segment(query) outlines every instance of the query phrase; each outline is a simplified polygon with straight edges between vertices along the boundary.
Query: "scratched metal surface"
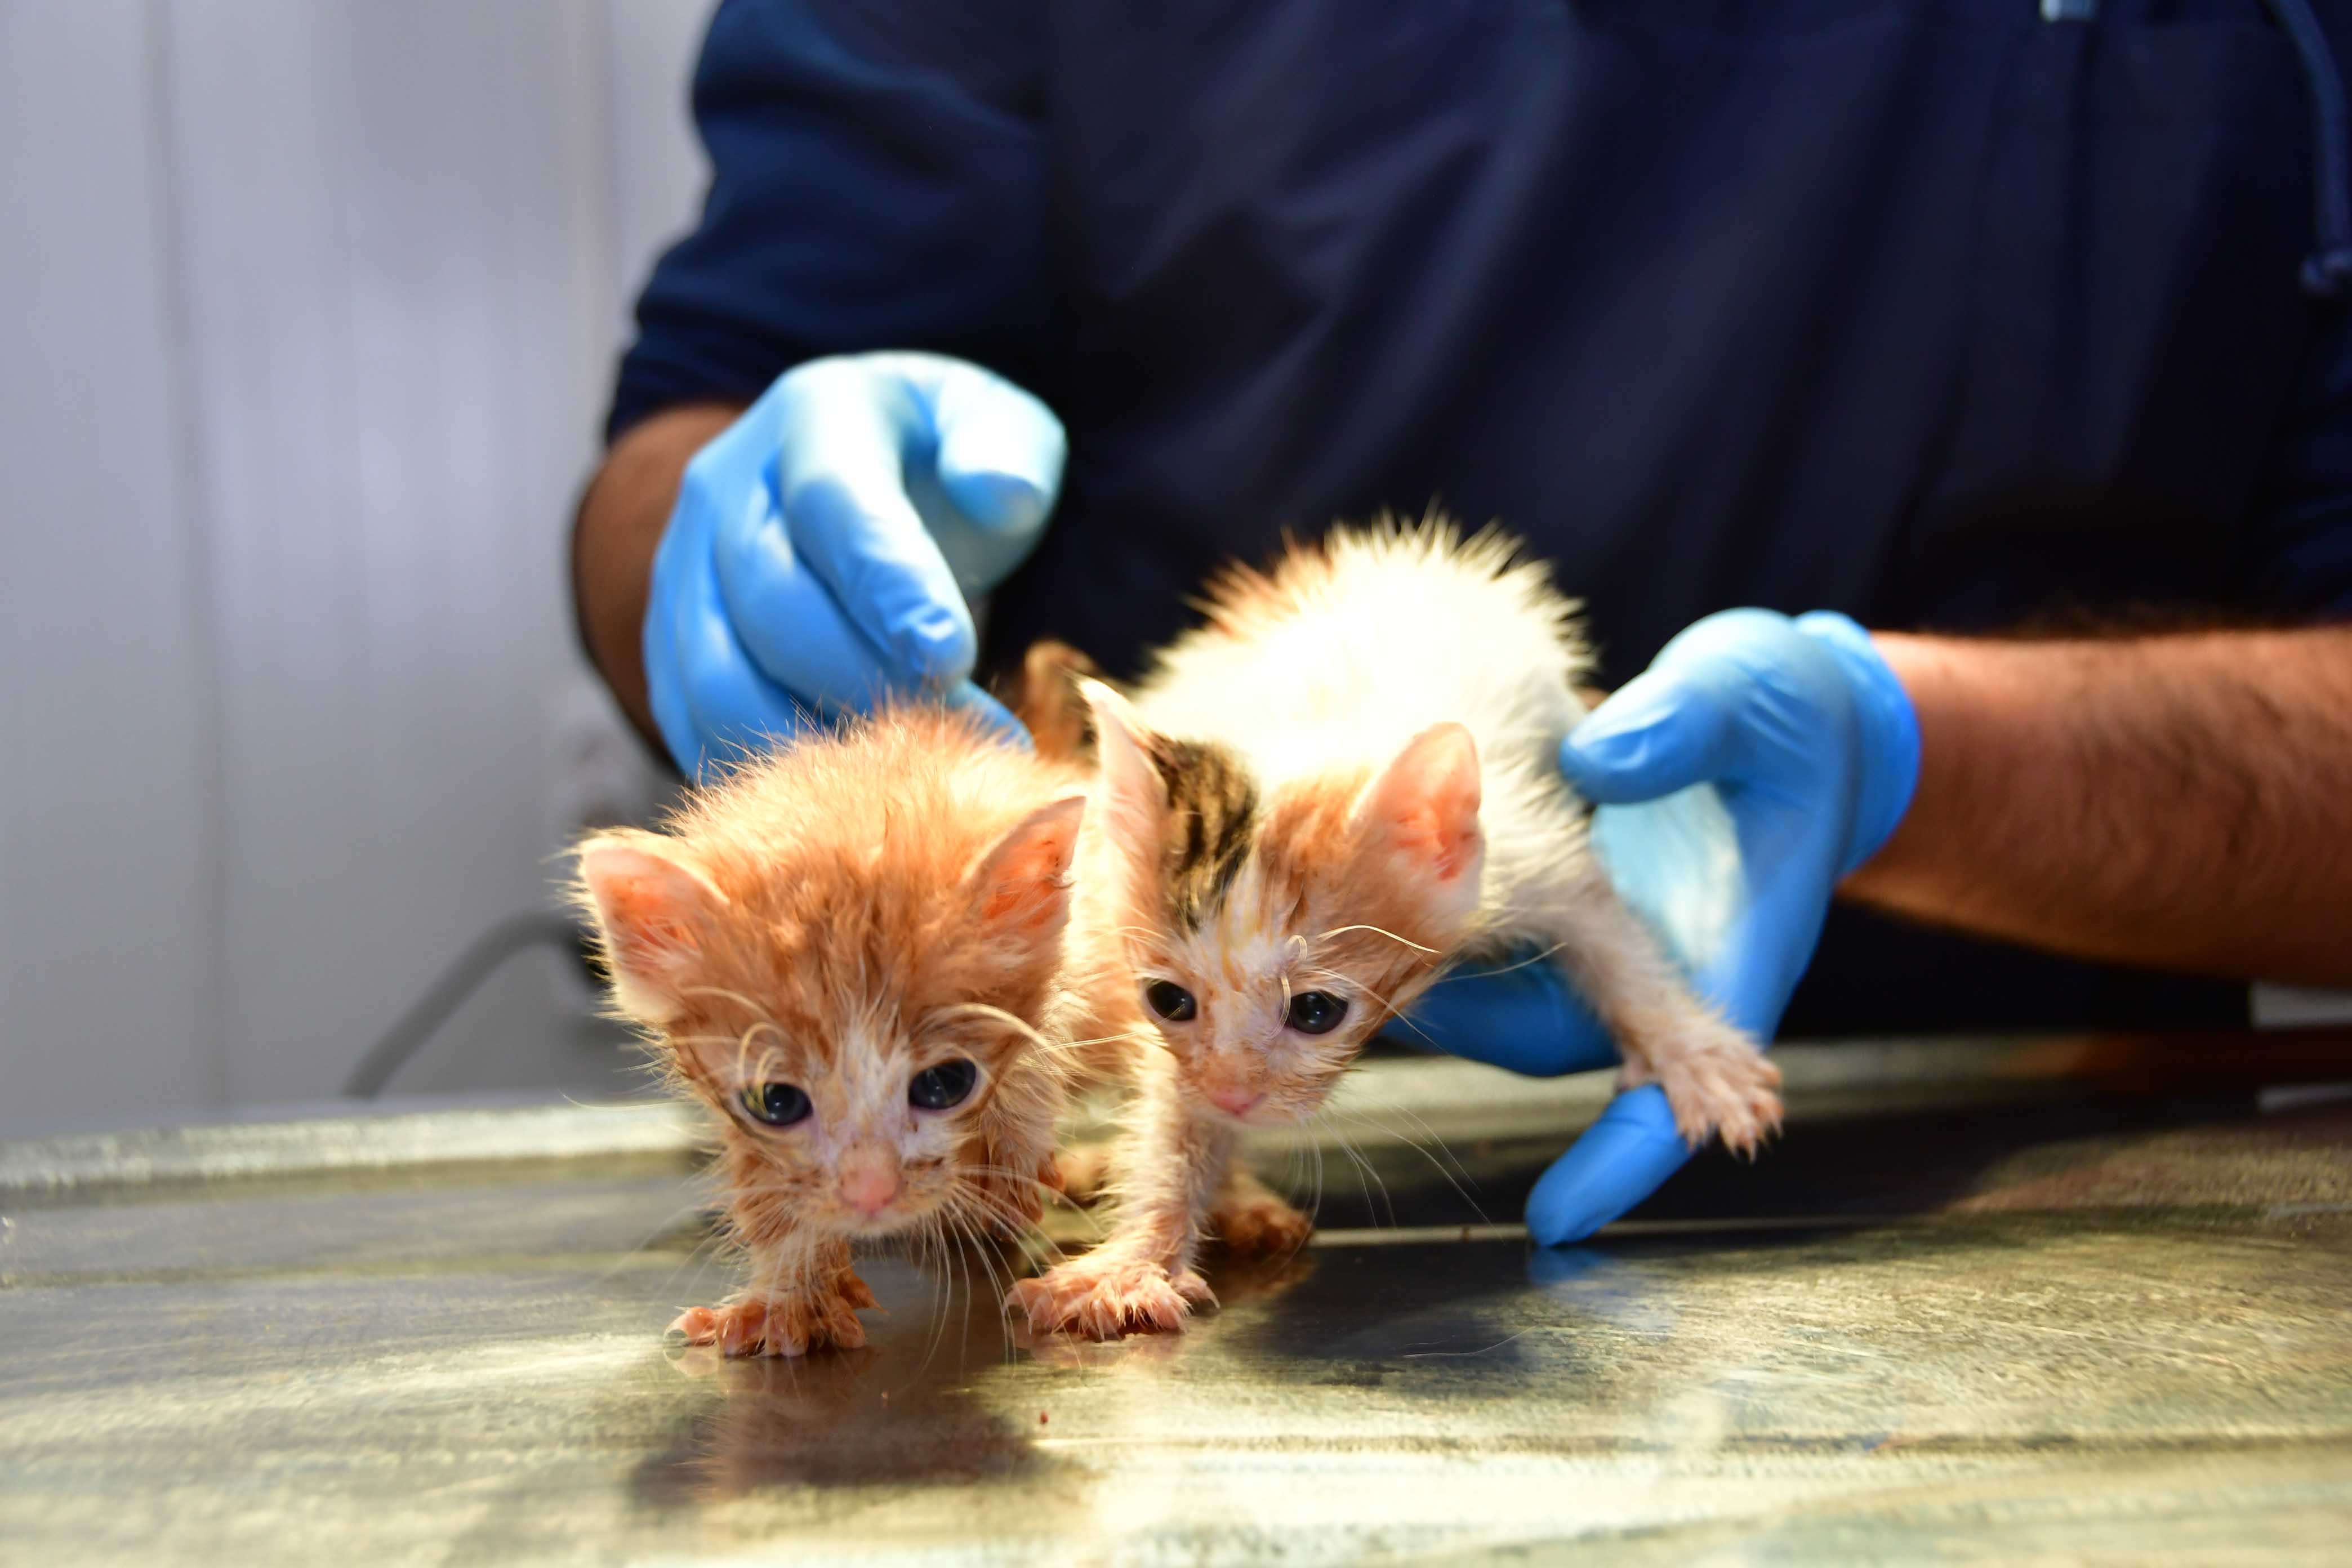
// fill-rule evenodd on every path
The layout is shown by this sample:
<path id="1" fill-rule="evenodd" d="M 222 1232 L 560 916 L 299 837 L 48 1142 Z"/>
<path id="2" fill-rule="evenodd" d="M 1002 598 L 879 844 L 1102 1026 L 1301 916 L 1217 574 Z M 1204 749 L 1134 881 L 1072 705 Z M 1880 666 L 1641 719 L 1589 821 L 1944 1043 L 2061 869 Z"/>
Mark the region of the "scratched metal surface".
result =
<path id="1" fill-rule="evenodd" d="M 302 1129 L 237 1136 L 235 1173 L 151 1181 L 155 1151 L 115 1146 L 116 1183 L 82 1146 L 0 1152 L 0 1563 L 1240 1562 L 1514 1557 L 1610 1562 L 2344 1560 L 2352 1542 L 2352 1102 L 2323 1100 L 2263 1114 L 2226 1072 L 2193 1092 L 2121 1093 L 2112 1075 L 1982 1073 L 1922 1099 L 1916 1072 L 1855 1083 L 1847 1058 L 1793 1057 L 1792 1085 L 1828 1085 L 1759 1167 L 1704 1160 L 1634 1224 L 1571 1253 L 1534 1252 L 1500 1225 L 1557 1139 L 1528 1133 L 1501 1079 L 1383 1064 L 1367 1083 L 1427 1112 L 1461 1172 L 1366 1130 L 1367 1174 L 1327 1150 L 1326 1235 L 1286 1268 L 1212 1270 L 1225 1304 L 1184 1336 L 1097 1348 L 1009 1338 L 971 1258 L 943 1282 L 887 1260 L 867 1275 L 888 1309 L 867 1352 L 780 1364 L 667 1353 L 657 1336 L 672 1310 L 720 1290 L 677 1140 L 518 1118 L 515 1158 L 494 1160 L 497 1123 L 378 1129 L 374 1138 L 471 1152 L 414 1163 L 349 1157 L 366 1137 Z"/>

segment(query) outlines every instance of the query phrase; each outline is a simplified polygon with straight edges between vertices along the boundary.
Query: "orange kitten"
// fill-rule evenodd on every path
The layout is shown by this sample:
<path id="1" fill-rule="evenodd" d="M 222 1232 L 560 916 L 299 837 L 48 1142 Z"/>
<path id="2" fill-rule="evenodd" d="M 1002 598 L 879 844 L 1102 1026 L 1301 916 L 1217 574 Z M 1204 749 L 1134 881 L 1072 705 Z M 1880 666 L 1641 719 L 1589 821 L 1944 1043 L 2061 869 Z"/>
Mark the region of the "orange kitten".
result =
<path id="1" fill-rule="evenodd" d="M 936 1237 L 1034 1223 L 1052 1172 L 1052 1127 L 1065 1098 L 1058 1041 L 1071 1004 L 1061 979 L 1071 861 L 1086 803 L 1072 771 L 992 740 L 966 718 L 911 706 L 797 742 L 698 793 L 661 832 L 607 831 L 579 847 L 577 896 L 594 920 L 617 1011 L 643 1026 L 674 1084 L 711 1109 L 719 1131 L 726 1225 L 748 1263 L 746 1286 L 728 1305 L 688 1310 L 672 1329 L 731 1353 L 790 1354 L 865 1342 L 856 1310 L 876 1304 L 851 1265 L 854 1241 L 911 1233 Z"/>
<path id="2" fill-rule="evenodd" d="M 1577 687 L 1591 667 L 1568 601 L 1497 532 L 1464 542 L 1449 525 L 1336 531 L 1321 547 L 1296 548 L 1268 574 L 1235 569 L 1212 585 L 1206 625 L 1165 650 L 1129 703 L 1098 681 L 1076 681 L 1090 710 L 1099 764 L 1073 940 L 1104 968 L 1130 967 L 1133 1022 L 1155 1030 L 1167 1049 L 1135 1052 L 1135 1126 L 1112 1157 L 1121 1209 L 1108 1241 L 1013 1292 L 1034 1326 L 1108 1337 L 1134 1329 L 1173 1329 L 1210 1295 L 1193 1268 L 1205 1234 L 1245 1251 L 1301 1246 L 1309 1222 L 1231 1161 L 1242 1127 L 1298 1122 L 1318 1110 L 1367 1039 L 1459 957 L 1497 958 L 1527 943 L 1543 947 L 1612 1029 L 1624 1060 L 1623 1083 L 1661 1082 L 1686 1137 L 1749 1152 L 1779 1119 L 1778 1068 L 1693 994 L 1651 930 L 1621 901 L 1588 846 L 1586 815 L 1556 768 L 1557 745 L 1585 711 Z M 1050 647 L 1032 654 L 1027 707 L 1056 668 L 1076 677 L 1087 668 L 1076 655 Z"/>

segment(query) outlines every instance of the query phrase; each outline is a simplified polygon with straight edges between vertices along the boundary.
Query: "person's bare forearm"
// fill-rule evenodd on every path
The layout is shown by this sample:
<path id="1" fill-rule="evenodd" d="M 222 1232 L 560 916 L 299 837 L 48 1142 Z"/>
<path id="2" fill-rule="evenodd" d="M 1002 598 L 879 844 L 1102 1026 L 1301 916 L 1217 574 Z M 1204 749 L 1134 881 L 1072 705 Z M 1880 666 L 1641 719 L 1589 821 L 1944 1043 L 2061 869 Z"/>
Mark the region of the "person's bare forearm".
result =
<path id="1" fill-rule="evenodd" d="M 1875 642 L 1913 698 L 1922 733 L 1921 775 L 1912 808 L 1887 844 L 1843 886 L 1845 895 L 1901 914 L 2097 960 L 2330 986 L 2352 984 L 2352 627 L 2050 642 L 1876 636 Z"/>
<path id="2" fill-rule="evenodd" d="M 660 750 L 647 700 L 641 639 L 655 552 L 675 502 L 684 469 L 696 452 L 732 423 L 741 409 L 732 405 L 697 404 L 667 409 L 629 428 L 613 446 L 584 492 L 576 519 L 572 551 L 573 587 L 582 634 L 590 657 L 640 732 Z"/>

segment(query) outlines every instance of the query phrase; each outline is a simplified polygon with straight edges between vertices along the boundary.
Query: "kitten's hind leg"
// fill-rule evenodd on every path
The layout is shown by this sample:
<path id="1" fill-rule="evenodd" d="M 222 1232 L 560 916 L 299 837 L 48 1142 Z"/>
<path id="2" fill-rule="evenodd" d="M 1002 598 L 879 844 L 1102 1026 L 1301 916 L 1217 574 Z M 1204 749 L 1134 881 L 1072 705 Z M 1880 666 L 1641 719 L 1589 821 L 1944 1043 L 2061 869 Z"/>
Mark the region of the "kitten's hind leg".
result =
<path id="1" fill-rule="evenodd" d="M 1695 1148 L 1718 1134 L 1731 1151 L 1750 1158 L 1781 1121 L 1780 1073 L 1750 1037 L 1724 1019 L 1694 993 L 1649 926 L 1622 900 L 1596 863 L 1586 873 L 1549 895 L 1543 909 L 1529 912 L 1528 923 L 1546 941 L 1558 943 L 1557 961 L 1610 1031 L 1622 1058 L 1621 1089 L 1655 1082 L 1664 1090 L 1682 1137 Z"/>
<path id="2" fill-rule="evenodd" d="M 1238 1163 L 1232 1168 L 1210 1214 L 1208 1223 L 1232 1254 L 1258 1258 L 1279 1257 L 1296 1252 L 1305 1246 L 1313 1231 L 1312 1220 Z"/>

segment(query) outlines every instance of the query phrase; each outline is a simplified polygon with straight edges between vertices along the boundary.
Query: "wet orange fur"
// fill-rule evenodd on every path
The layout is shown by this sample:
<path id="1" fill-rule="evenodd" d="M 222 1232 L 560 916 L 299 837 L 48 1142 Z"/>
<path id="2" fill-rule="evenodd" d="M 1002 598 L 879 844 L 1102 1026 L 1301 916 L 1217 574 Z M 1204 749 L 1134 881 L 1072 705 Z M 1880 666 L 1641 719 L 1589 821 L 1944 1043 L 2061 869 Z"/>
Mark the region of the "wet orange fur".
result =
<path id="1" fill-rule="evenodd" d="M 863 1342 L 856 1310 L 874 1303 L 850 1262 L 852 1241 L 891 1234 L 931 1239 L 1034 1223 L 1054 1176 L 1052 1131 L 1071 1065 L 1062 1046 L 1075 1007 L 1063 981 L 1069 861 L 1079 826 L 1073 770 L 992 741 L 967 720 L 912 706 L 793 744 L 695 794 L 659 832 L 602 833 L 581 846 L 578 899 L 597 923 L 619 1010 L 641 1025 L 668 1080 L 711 1111 L 720 1147 L 717 1173 L 730 1238 L 744 1258 L 745 1287 L 730 1305 L 685 1312 L 674 1329 L 733 1353 L 792 1354 Z M 906 1083 L 924 1068 L 960 1057 L 979 1065 L 979 1084 L 960 1106 L 919 1111 L 906 1100 Z M 804 1122 L 778 1130 L 751 1117 L 740 1094 L 768 1081 L 798 1085 L 814 1104 Z M 879 1213 L 861 1213 L 843 1193 L 845 1163 L 896 1172 L 898 1190 Z M 991 1008 L 1043 1035 L 1039 1042 Z"/>

